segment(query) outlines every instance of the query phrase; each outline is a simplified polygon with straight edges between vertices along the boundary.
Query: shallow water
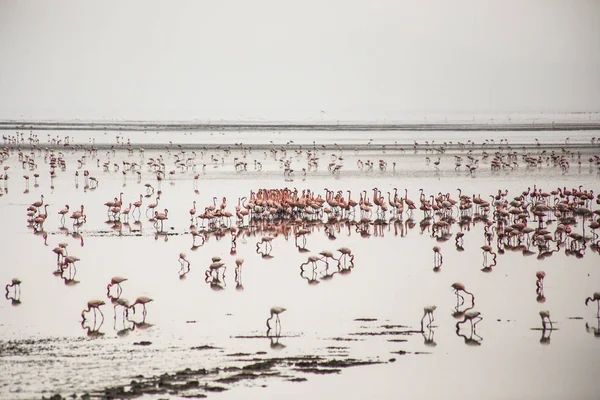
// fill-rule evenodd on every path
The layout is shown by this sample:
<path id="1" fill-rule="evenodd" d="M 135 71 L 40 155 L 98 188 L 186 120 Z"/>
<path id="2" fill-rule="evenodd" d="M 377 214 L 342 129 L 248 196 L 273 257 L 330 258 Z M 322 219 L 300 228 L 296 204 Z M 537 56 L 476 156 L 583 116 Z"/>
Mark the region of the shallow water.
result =
<path id="1" fill-rule="evenodd" d="M 117 144 L 117 135 L 119 143 L 146 144 L 161 144 L 182 145 L 190 143 L 228 145 L 239 143 L 246 145 L 272 144 L 277 145 L 293 144 L 302 145 L 310 145 L 314 142 L 327 145 L 336 143 L 342 145 L 365 145 L 369 143 L 384 145 L 411 145 L 416 141 L 422 144 L 426 141 L 431 143 L 458 142 L 466 143 L 471 140 L 481 143 L 486 141 L 499 143 L 501 139 L 505 140 L 511 145 L 533 143 L 533 138 L 538 138 L 542 144 L 563 144 L 567 138 L 569 143 L 590 144 L 591 138 L 600 136 L 600 131 L 595 130 L 583 131 L 549 131 L 533 132 L 511 131 L 487 132 L 451 131 L 400 131 L 396 132 L 382 131 L 357 132 L 353 131 L 321 131 L 317 130 L 303 131 L 276 130 L 264 131 L 217 131 L 196 132 L 184 131 L 136 131 L 122 132 L 66 131 L 39 131 L 38 136 L 42 141 L 58 137 L 62 139 L 68 135 L 77 139 L 76 143 L 89 144 Z"/>
<path id="2" fill-rule="evenodd" d="M 131 381 L 136 375 L 152 376 L 180 370 L 245 365 L 235 353 L 280 357 L 311 355 L 383 362 L 379 365 L 351 367 L 334 376 L 316 376 L 291 369 L 285 375 L 307 377 L 307 384 L 269 378 L 234 383 L 222 398 L 256 395 L 270 399 L 280 395 L 363 398 L 370 394 L 385 398 L 407 395 L 414 398 L 596 398 L 595 371 L 600 341 L 585 324 L 598 327 L 595 302 L 586 308 L 584 299 L 600 289 L 599 255 L 588 246 L 582 258 L 566 255 L 564 249 L 542 260 L 518 251 L 497 255 L 497 265 L 489 272 L 480 271 L 486 261 L 480 247 L 485 244 L 483 223 L 471 224 L 464 237 L 464 251 L 457 252 L 453 238 L 445 242 L 436 241 L 430 228 L 420 229 L 421 211 L 414 212 L 414 227 L 410 228 L 405 214 L 403 223 L 370 227 L 368 239 L 345 225 L 328 231 L 321 225 L 307 236 L 306 253 L 298 250 L 291 235 L 287 240 L 281 233 L 274 240 L 271 260 L 257 255 L 256 244 L 267 232 L 250 232 L 237 238 L 237 254 L 230 255 L 230 235 L 210 239 L 193 251 L 188 210 L 196 200 L 198 212 L 227 196 L 227 210 L 233 212 L 238 198 L 260 188 L 285 188 L 310 189 L 325 196 L 324 190 L 351 190 L 356 201 L 360 191 L 379 187 L 385 196 L 395 188 L 417 202 L 420 188 L 428 195 L 448 192 L 456 199 L 459 187 L 466 194 L 481 194 L 482 199 L 506 189 L 510 199 L 534 184 L 547 190 L 580 186 L 600 192 L 598 168 L 587 164 L 587 159 L 596 149 L 584 148 L 580 168 L 575 155 L 568 170 L 546 165 L 494 171 L 483 161 L 475 173 L 454 170 L 453 154 L 440 155 L 439 171 L 432 165 L 439 155 L 375 150 L 334 152 L 343 166 L 337 175 L 328 171 L 332 150 L 321 151 L 319 168 L 302 176 L 307 157 L 290 152 L 294 177 L 286 179 L 279 159 L 259 150 L 246 155 L 247 171 L 235 173 L 234 158 L 245 159 L 240 151 L 197 154 L 198 171 L 179 171 L 159 184 L 154 175 L 142 167 L 142 180 L 114 171 L 112 164 L 128 160 L 143 164 L 160 152 L 99 152 L 82 167 L 77 186 L 74 175 L 81 152 L 62 150 L 68 167 L 51 182 L 43 153 L 36 153 L 40 187 L 33 187 L 33 171 L 23 170 L 14 151 L 4 163 L 10 176 L 0 201 L 1 236 L 4 265 L 0 270 L 0 283 L 19 276 L 22 291 L 18 307 L 7 300 L 0 302 L 0 370 L 0 398 L 39 398 L 42 393 L 77 394 Z M 146 193 L 145 182 L 162 191 L 158 208 L 170 210 L 163 228 L 169 235 L 157 235 L 143 208 L 139 220 L 115 230 L 103 204 L 123 192 L 124 207 Z M 133 324 L 122 321 L 120 308 L 115 312 L 106 295 L 106 286 L 114 275 L 127 277 L 121 296 L 132 301 L 141 294 L 155 299 L 148 304 L 147 325 L 117 333 Z M 457 299 L 449 286 L 459 280 L 475 295 L 475 308 L 484 317 L 471 338 L 468 321 L 457 334 L 453 314 Z M 339 271 L 335 265 L 327 272 L 321 263 L 314 275 L 299 268 L 309 257 L 323 250 L 335 251 L 343 246 L 353 249 L 354 268 L 322 280 L 327 273 Z M 42 195 L 49 206 L 46 223 L 47 243 L 27 225 L 26 207 Z M 51 250 L 61 241 L 68 242 L 68 253 L 79 257 L 71 282 L 54 275 L 57 257 Z M 89 336 L 81 324 L 81 311 L 90 299 L 105 299 L 103 325 Z M 204 276 L 213 256 L 221 256 L 227 265 L 223 290 L 212 290 Z M 75 234 L 69 220 L 62 226 L 57 212 L 67 204 L 74 210 L 84 203 L 88 221 Z M 265 321 L 273 305 L 284 305 L 280 338 L 267 338 Z M 433 329 L 418 333 L 424 305 L 437 304 Z M 536 302 L 535 271 L 545 270 L 545 304 Z M 359 171 L 357 160 L 387 160 L 387 170 Z M 539 311 L 549 309 L 555 330 L 542 332 Z M 100 182 L 96 190 L 85 189 L 82 173 L 85 168 Z M 186 251 L 191 270 L 181 279 L 179 253 Z M 440 246 L 444 265 L 435 273 L 432 246 Z M 234 273 L 236 257 L 244 258 L 240 291 Z M 175 151 L 161 153 L 168 170 L 174 169 Z M 376 144 L 393 142 L 398 137 L 388 133 L 373 137 Z M 334 141 L 350 145 L 366 136 L 342 136 Z M 591 236 L 587 222 L 579 221 L 573 230 Z M 588 142 L 587 133 L 571 133 L 572 142 Z M 286 136 L 280 143 L 290 140 L 312 142 L 312 136 Z M 232 144 L 239 140 L 228 134 L 222 143 L 215 134 L 211 142 Z M 243 137 L 260 143 L 277 133 Z M 508 131 L 507 136 L 525 142 L 526 136 Z M 561 144 L 569 133 L 562 133 L 551 140 Z M 103 171 L 102 163 L 110 158 L 110 171 Z M 27 194 L 23 174 L 31 175 Z M 419 133 L 407 137 L 408 144 L 421 137 Z M 262 163 L 262 171 L 254 170 L 254 159 Z M 174 143 L 187 137 L 169 136 Z M 455 223 L 449 231 L 455 233 L 461 228 Z M 147 206 L 155 197 L 143 198 Z M 152 342 L 146 346 L 134 345 L 143 341 Z M 140 323 L 139 309 L 133 320 Z M 556 222 L 547 229 L 554 232 Z"/>

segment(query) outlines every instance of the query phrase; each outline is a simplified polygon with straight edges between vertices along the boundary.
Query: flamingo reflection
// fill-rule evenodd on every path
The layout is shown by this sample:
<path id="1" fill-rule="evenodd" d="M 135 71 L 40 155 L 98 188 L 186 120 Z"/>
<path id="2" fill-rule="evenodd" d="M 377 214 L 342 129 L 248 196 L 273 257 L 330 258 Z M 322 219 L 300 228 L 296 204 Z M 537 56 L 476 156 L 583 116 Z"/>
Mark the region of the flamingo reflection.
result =
<path id="1" fill-rule="evenodd" d="M 315 285 L 319 283 L 320 283 L 317 276 L 317 270 L 315 266 L 311 266 L 313 267 L 306 269 L 303 267 L 309 263 L 307 262 L 300 265 L 300 275 L 302 279 L 306 279 L 309 285 Z"/>
<path id="2" fill-rule="evenodd" d="M 539 303 L 544 303 L 546 299 L 543 292 L 544 288 L 543 281 L 546 275 L 544 271 L 538 271 L 536 274 L 537 279 L 536 282 L 536 296 L 537 294 L 536 301 Z"/>
<path id="3" fill-rule="evenodd" d="M 219 279 L 219 277 L 221 269 L 223 270 L 222 275 L 222 276 L 224 280 L 225 276 L 226 267 L 224 262 L 222 262 L 220 257 L 213 257 L 212 259 L 212 263 L 210 264 L 208 269 L 206 270 L 205 275 L 206 279 Z"/>
<path id="4" fill-rule="evenodd" d="M 460 231 L 461 232 L 457 232 L 455 236 L 455 242 L 456 250 L 460 252 L 464 251 L 464 246 L 463 248 L 464 240 L 464 232 Z"/>
<path id="5" fill-rule="evenodd" d="M 178 273 L 180 277 L 180 278 L 184 278 L 186 274 L 190 272 L 190 267 L 191 263 L 187 260 L 187 257 L 185 253 L 180 253 L 178 260 L 180 264 L 180 269 Z"/>
<path id="6" fill-rule="evenodd" d="M 242 266 L 244 262 L 244 259 L 240 258 L 239 258 L 235 260 L 236 266 L 235 270 L 235 274 L 236 290 L 241 291 L 245 290 L 244 289 L 242 281 Z"/>
<path id="7" fill-rule="evenodd" d="M 118 330 L 117 326 L 116 319 L 114 321 L 113 328 L 116 332 L 117 336 L 122 337 L 126 336 L 132 331 L 136 328 L 136 323 L 127 319 L 124 320 L 122 324 L 122 328 Z"/>
<path id="8" fill-rule="evenodd" d="M 73 286 L 81 282 L 75 279 L 75 278 L 77 270 L 75 266 L 71 265 L 70 266 L 66 268 L 60 272 L 60 277 L 63 279 L 63 283 L 67 286 Z"/>
<path id="9" fill-rule="evenodd" d="M 20 286 L 22 282 L 19 278 L 12 278 L 11 283 L 6 285 L 5 288 L 6 291 L 5 296 L 6 299 L 11 301 L 11 304 L 14 306 L 21 304 L 20 298 L 21 294 L 21 290 Z"/>
<path id="10" fill-rule="evenodd" d="M 439 246 L 435 246 L 434 248 L 433 246 L 434 258 L 434 271 L 437 267 L 438 271 L 443 262 L 443 257 L 441 253 L 441 250 Z"/>
<path id="11" fill-rule="evenodd" d="M 270 340 L 270 347 L 272 350 L 276 350 L 276 351 L 284 349 L 286 346 L 283 344 L 279 342 L 281 336 L 278 334 L 274 336 L 269 336 L 269 334 L 267 334 Z"/>
<path id="12" fill-rule="evenodd" d="M 482 319 L 480 312 L 476 311 L 470 311 L 464 314 L 464 319 L 456 323 L 456 332 L 457 336 L 462 337 L 467 345 L 479 345 L 482 339 L 476 332 L 476 326 Z M 468 321 L 470 322 L 470 334 L 468 337 L 465 335 L 460 333 L 460 325 Z"/>
<path id="13" fill-rule="evenodd" d="M 89 337 L 93 338 L 97 338 L 101 337 L 105 335 L 105 333 L 99 331 L 103 324 L 103 319 L 97 326 L 95 319 L 92 326 L 86 325 L 86 321 L 85 319 L 81 321 L 81 326 L 85 331 L 86 329 L 86 335 Z"/>
<path id="14" fill-rule="evenodd" d="M 586 332 L 591 332 L 596 338 L 600 338 L 600 317 L 598 317 L 597 320 L 597 327 L 591 326 L 586 322 L 585 328 L 586 326 Z"/>
<path id="15" fill-rule="evenodd" d="M 211 274 L 209 275 L 207 270 L 207 276 L 206 274 L 205 282 L 209 284 L 210 288 L 215 291 L 220 291 L 225 289 L 226 285 L 224 278 L 224 276 L 220 277 L 218 273 L 216 276 Z"/>
<path id="16" fill-rule="evenodd" d="M 425 331 L 421 331 L 424 340 L 424 344 L 427 346 L 433 347 L 437 346 L 437 344 L 434 340 L 434 331 L 431 327 L 427 326 Z"/>
<path id="17" fill-rule="evenodd" d="M 549 344 L 550 342 L 550 337 L 553 330 L 554 330 L 552 322 L 550 319 L 550 312 L 546 310 L 544 310 L 539 312 L 539 314 L 542 320 L 542 335 L 540 339 L 540 343 L 543 344 Z M 547 321 L 550 325 L 550 327 L 548 330 L 547 325 Z"/>

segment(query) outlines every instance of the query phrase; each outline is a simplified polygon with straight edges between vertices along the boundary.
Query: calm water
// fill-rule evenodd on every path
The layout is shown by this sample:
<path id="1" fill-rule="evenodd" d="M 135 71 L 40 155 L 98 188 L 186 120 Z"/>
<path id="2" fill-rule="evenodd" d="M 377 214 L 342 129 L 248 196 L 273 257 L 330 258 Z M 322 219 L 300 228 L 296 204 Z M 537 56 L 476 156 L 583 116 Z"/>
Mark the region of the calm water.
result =
<path id="1" fill-rule="evenodd" d="M 41 141 L 48 141 L 48 134 L 52 138 L 58 137 L 62 138 L 67 135 L 76 138 L 77 143 L 88 144 L 114 144 L 118 135 L 120 142 L 127 142 L 144 144 L 171 143 L 175 145 L 193 143 L 226 145 L 236 143 L 242 143 L 246 145 L 266 144 L 270 143 L 277 144 L 295 143 L 308 145 L 314 142 L 321 144 L 360 145 L 369 143 L 390 145 L 396 143 L 405 145 L 412 144 L 417 141 L 422 144 L 426 141 L 440 143 L 450 141 L 466 143 L 469 139 L 479 143 L 487 140 L 494 140 L 498 142 L 502 139 L 506 139 L 509 144 L 533 143 L 533 139 L 537 138 L 544 144 L 560 144 L 565 143 L 565 139 L 569 138 L 570 143 L 590 143 L 591 138 L 600 136 L 600 131 L 570 131 L 521 132 L 515 131 L 487 132 L 443 131 L 359 132 L 303 131 L 275 131 L 205 132 L 171 131 L 167 132 L 155 131 L 105 132 L 75 131 L 58 133 L 54 131 L 48 132 L 41 132 L 37 135 Z"/>
<path id="2" fill-rule="evenodd" d="M 297 373 L 309 381 L 297 384 L 275 379 L 242 382 L 214 397 L 335 397 L 426 398 L 597 398 L 596 371 L 600 342 L 585 325 L 598 326 L 596 303 L 586 307 L 583 299 L 600 289 L 599 254 L 587 248 L 582 258 L 567 256 L 563 250 L 544 260 L 510 251 L 500 255 L 492 272 L 481 272 L 486 260 L 480 248 L 485 242 L 482 222 L 465 229 L 464 251 L 457 252 L 453 239 L 440 243 L 418 224 L 423 214 L 416 209 L 413 229 L 405 223 L 370 229 L 368 239 L 344 225 L 330 234 L 320 225 L 307 237 L 306 252 L 297 251 L 293 236 L 286 240 L 281 234 L 273 242 L 272 259 L 263 259 L 255 250 L 263 231 L 238 237 L 236 255 L 230 255 L 230 236 L 210 239 L 193 251 L 188 210 L 196 200 L 198 212 L 225 196 L 231 213 L 240 197 L 260 188 L 285 188 L 310 189 L 325 196 L 325 189 L 351 191 L 354 199 L 365 189 L 371 198 L 374 186 L 385 194 L 395 188 L 417 202 L 421 187 L 427 195 L 449 192 L 454 199 L 458 193 L 489 195 L 507 189 L 509 199 L 535 185 L 547 191 L 566 186 L 600 190 L 598 169 L 586 163 L 593 149 L 585 149 L 581 169 L 574 158 L 568 171 L 547 165 L 494 172 L 482 161 L 475 174 L 455 170 L 452 155 L 442 155 L 439 170 L 432 165 L 438 155 L 371 151 L 334 153 L 344 159 L 338 176 L 327 171 L 332 151 L 319 152 L 319 169 L 301 175 L 307 156 L 288 152 L 296 176 L 286 181 L 279 158 L 257 151 L 245 155 L 248 171 L 235 173 L 234 158 L 245 159 L 240 152 L 196 154 L 197 172 L 180 170 L 160 183 L 159 210 L 170 210 L 164 226 L 169 235 L 159 235 L 142 208 L 140 223 L 113 229 L 103 204 L 123 192 L 124 207 L 146 193 L 146 182 L 159 191 L 157 178 L 143 166 L 141 179 L 114 171 L 112 164 L 124 161 L 144 163 L 160 154 L 119 151 L 88 157 L 76 186 L 74 175 L 81 152 L 62 151 L 68 167 L 51 183 L 43 154 L 36 154 L 40 187 L 33 187 L 33 171 L 23 170 L 14 151 L 4 163 L 10 177 L 0 201 L 1 236 L 3 257 L 0 280 L 4 285 L 14 277 L 21 278 L 21 304 L 14 306 L 5 298 L 0 304 L 0 398 L 39 398 L 42 393 L 81 393 L 110 385 L 127 383 L 137 374 L 149 376 L 183 369 L 238 365 L 228 354 L 266 352 L 267 356 L 330 355 L 385 362 L 380 365 L 348 368 L 333 377 Z M 422 140 L 475 140 L 472 133 L 345 133 L 341 134 L 256 132 L 208 134 L 132 132 L 124 135 L 134 144 L 158 141 L 216 143 L 313 143 L 364 143 L 371 137 L 376 144 Z M 147 327 L 118 335 L 127 326 L 106 297 L 106 286 L 114 275 L 127 276 L 122 296 L 132 301 L 139 295 L 149 296 Z M 351 248 L 355 258 L 351 273 L 334 275 L 328 280 L 322 264 L 316 272 L 317 285 L 306 284 L 314 277 L 301 272 L 300 265 L 322 250 L 334 251 L 343 246 Z M 468 322 L 457 335 L 453 310 L 457 300 L 449 285 L 460 280 L 475 296 L 475 308 L 484 317 L 470 341 Z M 27 226 L 26 207 L 43 195 L 48 206 L 47 244 Z M 101 337 L 89 336 L 81 324 L 81 312 L 89 299 L 105 299 Z M 57 260 L 52 248 L 67 241 L 70 254 L 80 257 L 71 283 L 54 275 Z M 436 305 L 434 328 L 426 334 L 390 335 L 385 325 L 403 325 L 419 331 L 424 305 Z M 272 305 L 283 305 L 281 348 L 265 335 L 265 321 Z M 69 220 L 63 229 L 57 212 L 67 204 L 74 210 L 84 203 L 88 221 L 74 234 Z M 222 290 L 213 290 L 203 274 L 214 256 L 221 256 L 227 267 Z M 588 142 L 596 133 L 539 133 L 542 143 Z M 357 160 L 387 160 L 388 170 L 359 171 Z M 535 271 L 545 270 L 545 304 L 536 302 Z M 539 310 L 550 310 L 555 331 L 542 333 Z M 444 263 L 438 273 L 434 272 L 432 246 L 440 245 Z M 513 142 L 530 143 L 532 138 L 516 132 L 503 132 L 501 137 Z M 180 279 L 179 253 L 186 252 L 191 265 L 184 279 Z M 84 190 L 83 170 L 99 180 L 97 190 Z M 234 259 L 244 257 L 240 290 L 236 287 Z M 94 135 L 94 142 L 115 142 L 115 132 Z M 174 153 L 161 152 L 168 171 L 174 168 Z M 70 134 L 81 143 L 89 143 L 90 132 Z M 588 221 L 573 228 L 590 236 Z M 97 166 L 95 158 L 112 165 L 108 172 Z M 23 174 L 31 175 L 29 193 L 25 193 Z M 15 341 L 25 352 L 13 350 L 8 341 Z M 254 170 L 254 159 L 262 163 L 262 171 Z M 191 350 L 204 344 L 218 349 Z M 551 340 L 543 344 L 539 340 L 550 333 Z M 154 195 L 143 200 L 145 205 L 155 201 Z M 141 341 L 153 342 L 148 346 L 133 345 Z M 455 223 L 450 230 L 454 235 L 460 228 Z"/>

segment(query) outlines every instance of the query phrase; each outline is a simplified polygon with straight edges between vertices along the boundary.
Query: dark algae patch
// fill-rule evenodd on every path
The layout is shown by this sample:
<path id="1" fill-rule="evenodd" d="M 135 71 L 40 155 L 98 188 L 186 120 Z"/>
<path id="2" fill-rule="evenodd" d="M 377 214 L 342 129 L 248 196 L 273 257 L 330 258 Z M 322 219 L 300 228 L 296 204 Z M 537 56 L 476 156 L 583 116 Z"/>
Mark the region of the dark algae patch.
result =
<path id="1" fill-rule="evenodd" d="M 197 346 L 189 348 L 192 350 L 211 350 L 218 349 L 220 348 L 208 345 L 203 345 L 201 346 Z"/>
<path id="2" fill-rule="evenodd" d="M 296 370 L 304 373 L 323 374 L 329 374 L 338 373 L 342 370 L 340 369 L 329 369 L 309 368 L 300 368 Z"/>
<path id="3" fill-rule="evenodd" d="M 375 360 L 363 360 L 351 358 L 332 358 L 325 356 L 308 355 L 294 357 L 268 358 L 236 361 L 247 364 L 242 366 L 234 365 L 211 369 L 192 369 L 188 368 L 172 373 L 167 373 L 152 377 L 137 376 L 128 384 L 118 386 L 108 387 L 102 390 L 89 392 L 81 395 L 81 399 L 100 400 L 132 399 L 147 395 L 154 396 L 176 396 L 186 398 L 201 398 L 206 397 L 208 393 L 225 391 L 230 389 L 229 385 L 234 385 L 243 381 L 254 381 L 258 379 L 270 379 L 277 378 L 292 382 L 304 382 L 307 378 L 296 374 L 318 374 L 323 375 L 340 373 L 344 368 L 382 363 Z M 52 400 L 63 399 L 58 394 Z"/>
<path id="4" fill-rule="evenodd" d="M 215 368 L 188 368 L 173 372 L 152 376 L 135 375 L 131 377 L 129 383 L 97 389 L 92 391 L 82 389 L 79 394 L 67 394 L 65 398 L 97 400 L 124 400 L 145 397 L 167 399 L 172 397 L 187 398 L 204 398 L 213 393 L 229 390 L 242 382 L 251 382 L 255 385 L 265 386 L 270 378 L 290 382 L 303 382 L 309 380 L 308 375 L 323 375 L 340 374 L 344 368 L 386 363 L 373 356 L 364 359 L 350 358 L 346 353 L 351 347 L 342 345 L 333 345 L 322 348 L 323 353 L 318 355 L 304 355 L 285 357 L 274 357 L 272 352 L 259 351 L 252 353 L 243 353 L 239 352 L 226 354 L 223 348 L 207 345 L 189 347 L 190 350 L 201 351 L 218 350 L 226 357 L 224 363 Z M 0 342 L 0 355 L 21 355 L 39 351 L 40 347 L 50 350 L 56 345 L 51 341 L 28 342 L 24 341 Z M 401 331 L 395 329 L 404 328 L 404 325 L 382 325 L 384 329 L 377 332 L 363 332 L 349 335 L 377 336 L 382 335 L 406 335 L 416 332 L 411 330 Z M 366 339 L 337 337 L 323 340 L 344 341 L 361 341 Z M 61 393 L 47 399 L 63 400 Z M 137 345 L 146 346 L 152 342 L 136 342 Z M 376 321 L 373 317 L 359 320 Z M 389 341 L 405 341 L 405 339 L 392 339 Z M 402 350 L 396 354 L 406 354 Z"/>

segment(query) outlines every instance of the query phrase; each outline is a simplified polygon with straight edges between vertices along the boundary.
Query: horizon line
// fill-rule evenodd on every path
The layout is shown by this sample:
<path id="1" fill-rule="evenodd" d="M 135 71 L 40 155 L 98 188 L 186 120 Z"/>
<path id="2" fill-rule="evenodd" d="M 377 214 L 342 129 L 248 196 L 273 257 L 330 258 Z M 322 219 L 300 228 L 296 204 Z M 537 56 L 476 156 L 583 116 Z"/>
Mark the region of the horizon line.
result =
<path id="1" fill-rule="evenodd" d="M 278 130 L 343 131 L 409 130 L 456 131 L 488 131 L 507 130 L 530 131 L 555 130 L 600 130 L 600 119 L 583 121 L 563 120 L 550 120 L 538 121 L 530 119 L 520 120 L 489 120 L 484 121 L 470 120 L 449 120 L 431 122 L 423 121 L 400 121 L 396 122 L 388 121 L 379 122 L 351 121 L 222 121 L 188 120 L 163 121 L 139 120 L 76 120 L 0 120 L 0 130 L 16 130 L 20 129 L 39 130 L 73 130 L 96 131 L 108 130 L 125 131 L 141 131 L 145 130 L 166 131 L 174 131 L 181 130 L 185 131 L 244 130 Z"/>

